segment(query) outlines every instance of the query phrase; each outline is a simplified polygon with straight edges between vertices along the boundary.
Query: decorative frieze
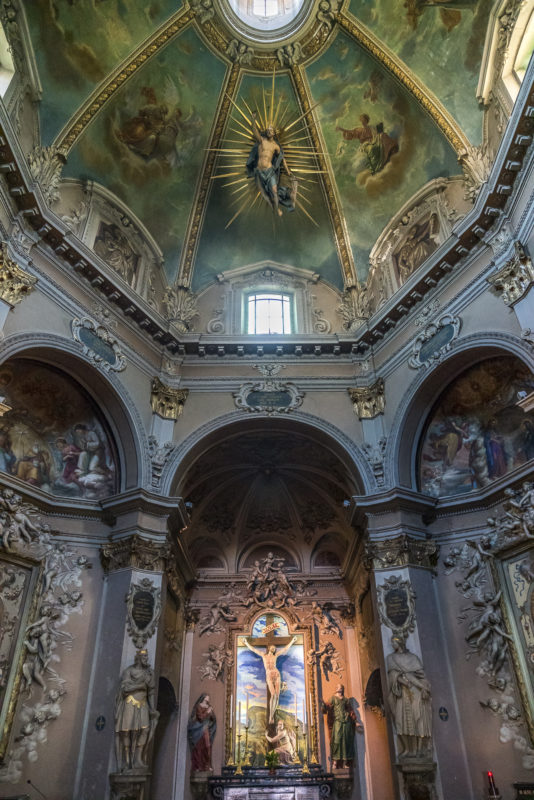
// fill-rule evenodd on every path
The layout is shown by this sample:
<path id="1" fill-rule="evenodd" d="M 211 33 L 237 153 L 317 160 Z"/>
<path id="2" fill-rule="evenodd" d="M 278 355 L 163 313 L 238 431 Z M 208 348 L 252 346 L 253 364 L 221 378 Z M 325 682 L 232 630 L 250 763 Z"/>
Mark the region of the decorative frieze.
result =
<path id="1" fill-rule="evenodd" d="M 385 384 L 383 379 L 379 378 L 375 383 L 368 387 L 354 388 L 348 388 L 350 398 L 353 404 L 354 411 L 357 415 L 359 419 L 372 419 L 379 415 L 384 413 L 385 407 Z"/>
<path id="2" fill-rule="evenodd" d="M 184 405 L 188 395 L 188 389 L 178 389 L 170 387 L 163 383 L 158 377 L 154 377 L 152 381 L 151 392 L 151 404 L 152 412 L 165 419 L 177 420 L 182 413 Z"/>
<path id="3" fill-rule="evenodd" d="M 105 572 L 109 573 L 122 569 L 139 569 L 157 572 L 163 572 L 170 552 L 170 545 L 166 542 L 160 543 L 145 539 L 135 533 L 134 535 L 123 539 L 108 543 L 101 548 L 101 561 Z"/>
<path id="4" fill-rule="evenodd" d="M 383 569 L 406 566 L 414 566 L 435 569 L 438 560 L 439 550 L 439 545 L 431 540 L 419 540 L 404 534 L 392 539 L 366 542 L 365 555 L 365 564 L 367 568 Z"/>
<path id="5" fill-rule="evenodd" d="M 8 255 L 6 246 L 3 242 L 0 252 L 0 298 L 12 306 L 17 305 L 26 296 L 32 291 L 37 281 L 35 277 L 30 275 L 20 268 Z"/>
<path id="6" fill-rule="evenodd" d="M 514 241 L 515 254 L 506 264 L 491 276 L 487 280 L 506 305 L 512 306 L 524 297 L 534 283 L 534 269 L 531 258 L 526 253 L 520 241 Z"/>

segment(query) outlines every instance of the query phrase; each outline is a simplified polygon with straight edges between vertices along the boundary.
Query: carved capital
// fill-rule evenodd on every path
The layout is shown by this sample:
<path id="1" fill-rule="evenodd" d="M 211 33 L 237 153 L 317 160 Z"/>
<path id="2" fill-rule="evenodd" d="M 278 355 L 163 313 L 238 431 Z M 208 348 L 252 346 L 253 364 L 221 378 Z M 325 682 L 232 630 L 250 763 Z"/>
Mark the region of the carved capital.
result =
<path id="1" fill-rule="evenodd" d="M 487 280 L 506 305 L 512 306 L 522 298 L 524 297 L 534 282 L 534 269 L 531 258 L 527 256 L 521 243 L 517 241 L 514 243 L 515 251 L 514 256 L 500 269 Z"/>
<path id="2" fill-rule="evenodd" d="M 0 251 L 0 298 L 14 307 L 17 304 L 32 291 L 37 279 L 24 271 L 8 256 L 6 245 L 3 243 Z"/>
<path id="3" fill-rule="evenodd" d="M 183 409 L 188 393 L 188 389 L 175 389 L 165 385 L 157 376 L 152 380 L 151 395 L 151 407 L 153 412 L 163 418 L 177 420 L 182 413 Z"/>
<path id="4" fill-rule="evenodd" d="M 367 541 L 365 551 L 365 564 L 368 569 L 381 569 L 406 566 L 408 565 L 434 569 L 437 564 L 439 552 L 439 545 L 430 540 L 421 540 L 405 535 L 401 535 L 392 539 L 376 541 Z"/>
<path id="5" fill-rule="evenodd" d="M 158 572 L 163 572 L 170 552 L 170 546 L 167 542 L 159 543 L 147 540 L 134 533 L 134 535 L 124 539 L 104 545 L 101 549 L 101 561 L 105 572 L 109 573 L 126 568 L 136 568 Z"/>
<path id="6" fill-rule="evenodd" d="M 355 412 L 360 419 L 372 419 L 379 415 L 384 413 L 385 405 L 385 384 L 383 379 L 379 378 L 375 383 L 368 387 L 356 388 L 349 388 L 348 390 Z"/>

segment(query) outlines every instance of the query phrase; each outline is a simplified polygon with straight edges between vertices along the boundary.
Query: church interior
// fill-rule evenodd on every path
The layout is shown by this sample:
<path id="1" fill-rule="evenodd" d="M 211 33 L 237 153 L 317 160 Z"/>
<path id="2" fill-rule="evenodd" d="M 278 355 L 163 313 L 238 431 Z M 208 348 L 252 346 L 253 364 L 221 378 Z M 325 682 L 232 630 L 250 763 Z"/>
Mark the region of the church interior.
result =
<path id="1" fill-rule="evenodd" d="M 534 62 L 534 0 L 0 0 L 0 799 L 13 800 L 474 800 L 534 798 Z"/>

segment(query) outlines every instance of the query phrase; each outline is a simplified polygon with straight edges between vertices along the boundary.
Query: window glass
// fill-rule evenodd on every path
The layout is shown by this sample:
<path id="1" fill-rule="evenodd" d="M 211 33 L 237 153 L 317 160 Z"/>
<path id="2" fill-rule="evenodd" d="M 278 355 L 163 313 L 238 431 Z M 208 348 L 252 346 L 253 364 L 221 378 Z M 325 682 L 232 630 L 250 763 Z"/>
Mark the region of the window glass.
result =
<path id="1" fill-rule="evenodd" d="M 290 295 L 274 293 L 256 293 L 248 296 L 247 301 L 247 323 L 246 330 L 248 334 L 291 334 L 291 300 Z"/>

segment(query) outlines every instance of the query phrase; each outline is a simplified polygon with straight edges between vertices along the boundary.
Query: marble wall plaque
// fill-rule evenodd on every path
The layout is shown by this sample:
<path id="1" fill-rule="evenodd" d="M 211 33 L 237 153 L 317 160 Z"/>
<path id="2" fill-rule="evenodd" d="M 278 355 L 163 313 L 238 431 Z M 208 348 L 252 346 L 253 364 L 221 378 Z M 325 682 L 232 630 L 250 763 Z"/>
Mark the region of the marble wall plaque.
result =
<path id="1" fill-rule="evenodd" d="M 152 621 L 154 616 L 155 598 L 151 592 L 146 590 L 136 590 L 133 595 L 132 602 L 132 617 L 138 629 L 143 631 L 149 626 Z"/>
<path id="2" fill-rule="evenodd" d="M 249 788 L 227 788 L 225 792 L 225 800 L 248 800 L 249 796 Z"/>
<path id="3" fill-rule="evenodd" d="M 410 610 L 407 591 L 403 588 L 395 588 L 387 591 L 384 597 L 386 615 L 395 628 L 402 628 L 409 616 Z"/>
<path id="4" fill-rule="evenodd" d="M 295 789 L 295 800 L 319 800 L 319 786 L 301 787 L 296 786 Z"/>

